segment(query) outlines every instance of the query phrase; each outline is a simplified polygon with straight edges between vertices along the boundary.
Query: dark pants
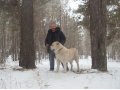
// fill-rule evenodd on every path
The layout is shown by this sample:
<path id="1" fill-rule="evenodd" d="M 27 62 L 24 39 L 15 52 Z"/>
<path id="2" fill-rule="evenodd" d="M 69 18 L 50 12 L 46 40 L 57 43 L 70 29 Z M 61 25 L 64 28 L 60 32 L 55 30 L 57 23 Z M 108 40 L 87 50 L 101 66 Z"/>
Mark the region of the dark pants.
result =
<path id="1" fill-rule="evenodd" d="M 54 62 L 55 55 L 54 52 L 50 50 L 49 52 L 49 56 L 50 66 L 50 70 L 54 70 L 54 64 L 55 60 Z"/>

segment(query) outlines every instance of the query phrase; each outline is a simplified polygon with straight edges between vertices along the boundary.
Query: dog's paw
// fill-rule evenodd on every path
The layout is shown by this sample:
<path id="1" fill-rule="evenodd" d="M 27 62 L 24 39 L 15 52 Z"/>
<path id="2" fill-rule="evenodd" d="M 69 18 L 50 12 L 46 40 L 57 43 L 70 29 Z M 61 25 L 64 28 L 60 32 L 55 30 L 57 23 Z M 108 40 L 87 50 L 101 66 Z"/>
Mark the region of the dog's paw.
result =
<path id="1" fill-rule="evenodd" d="M 71 71 L 77 74 L 80 74 L 82 72 L 80 71 L 73 71 L 75 70 Z"/>
<path id="2" fill-rule="evenodd" d="M 63 71 L 63 73 L 66 73 L 68 71 Z"/>
<path id="3" fill-rule="evenodd" d="M 81 73 L 80 69 L 79 72 L 77 69 L 76 74 L 80 74 Z"/>
<path id="4" fill-rule="evenodd" d="M 55 73 L 58 73 L 60 71 L 56 70 Z"/>

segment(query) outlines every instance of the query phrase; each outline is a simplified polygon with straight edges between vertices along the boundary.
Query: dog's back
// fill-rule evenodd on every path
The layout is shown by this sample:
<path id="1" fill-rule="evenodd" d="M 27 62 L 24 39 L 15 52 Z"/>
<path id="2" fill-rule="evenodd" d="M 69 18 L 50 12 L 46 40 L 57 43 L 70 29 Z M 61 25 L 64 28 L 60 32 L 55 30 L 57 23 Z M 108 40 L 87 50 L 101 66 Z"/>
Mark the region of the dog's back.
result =
<path id="1" fill-rule="evenodd" d="M 75 48 L 70 48 L 69 50 L 73 56 L 74 61 L 75 60 L 78 60 L 79 59 L 78 50 Z"/>

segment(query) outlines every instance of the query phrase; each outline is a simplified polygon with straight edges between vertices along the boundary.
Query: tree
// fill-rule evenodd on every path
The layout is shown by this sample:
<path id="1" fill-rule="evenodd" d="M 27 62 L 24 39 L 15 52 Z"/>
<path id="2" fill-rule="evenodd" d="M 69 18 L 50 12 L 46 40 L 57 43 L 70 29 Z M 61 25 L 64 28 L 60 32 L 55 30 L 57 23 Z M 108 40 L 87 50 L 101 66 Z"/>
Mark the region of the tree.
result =
<path id="1" fill-rule="evenodd" d="M 33 0 L 24 0 L 22 1 L 21 14 L 21 35 L 20 50 L 20 58 L 19 65 L 22 67 L 29 69 L 35 68 L 36 67 L 35 64 L 35 54 L 34 41 L 34 37 L 33 22 Z"/>
<path id="2" fill-rule="evenodd" d="M 113 59 L 113 61 L 116 57 L 116 60 L 119 60 L 120 56 L 120 47 L 119 49 L 120 42 L 119 44 L 120 40 L 120 23 L 119 25 L 120 21 L 120 4 L 119 0 L 106 0 L 107 2 L 107 6 L 106 4 L 107 8 L 107 28 L 106 43 L 107 49 L 108 59 Z M 81 25 L 85 28 L 89 30 L 88 31 L 89 33 L 90 21 L 89 23 L 90 19 L 89 10 L 89 6 L 88 4 L 89 0 L 85 0 L 84 2 L 85 3 L 81 5 L 80 3 L 78 10 L 77 9 L 76 13 L 80 13 L 84 15 L 84 16 L 83 20 L 79 22 L 79 25 Z"/>
<path id="3" fill-rule="evenodd" d="M 92 67 L 93 69 L 97 69 L 101 71 L 107 71 L 107 65 L 106 50 L 106 46 L 105 42 L 106 38 L 106 0 L 91 0 L 89 1 L 90 11 L 90 27 L 91 43 L 91 51 L 92 63 Z"/>

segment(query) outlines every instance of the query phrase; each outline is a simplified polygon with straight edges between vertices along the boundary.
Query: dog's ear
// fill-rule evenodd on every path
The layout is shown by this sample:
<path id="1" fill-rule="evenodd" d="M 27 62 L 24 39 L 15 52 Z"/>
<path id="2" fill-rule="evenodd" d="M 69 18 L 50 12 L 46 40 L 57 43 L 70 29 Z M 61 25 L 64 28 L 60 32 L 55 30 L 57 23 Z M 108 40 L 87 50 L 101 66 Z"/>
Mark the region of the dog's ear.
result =
<path id="1" fill-rule="evenodd" d="M 55 43 L 58 45 L 59 45 L 59 42 Z"/>

